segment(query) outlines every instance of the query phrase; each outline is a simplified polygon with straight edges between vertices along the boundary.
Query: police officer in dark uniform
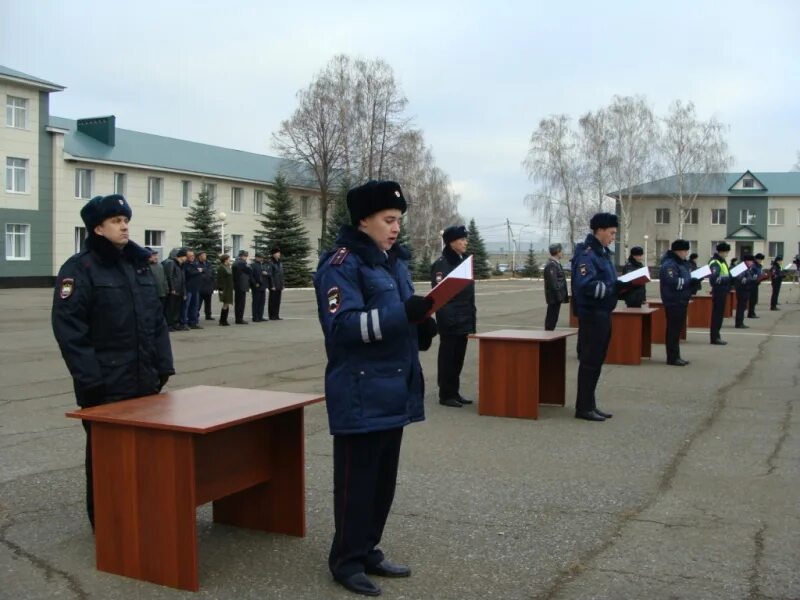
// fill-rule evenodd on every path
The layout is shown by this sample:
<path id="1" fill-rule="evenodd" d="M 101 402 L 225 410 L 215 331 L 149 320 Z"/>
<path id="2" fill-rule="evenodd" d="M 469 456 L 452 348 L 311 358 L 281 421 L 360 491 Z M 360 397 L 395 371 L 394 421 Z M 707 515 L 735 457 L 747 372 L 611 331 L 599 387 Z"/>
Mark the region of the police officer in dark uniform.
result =
<path id="1" fill-rule="evenodd" d="M 270 250 L 271 258 L 269 265 L 269 286 L 268 309 L 268 316 L 270 320 L 283 320 L 280 316 L 280 309 L 282 293 L 285 286 L 285 282 L 283 264 L 281 257 L 281 251 L 280 247 L 276 246 Z"/>
<path id="2" fill-rule="evenodd" d="M 641 308 L 646 301 L 646 290 L 645 286 L 636 286 L 631 288 L 623 297 L 626 306 L 630 308 Z M 642 260 L 644 252 L 640 246 L 635 246 L 631 248 L 627 262 L 623 267 L 623 274 L 631 272 L 644 267 Z"/>
<path id="3" fill-rule="evenodd" d="M 556 243 L 549 246 L 549 251 L 550 257 L 544 268 L 544 285 L 545 297 L 547 308 L 545 319 L 545 330 L 550 331 L 554 330 L 558 322 L 561 304 L 568 302 L 569 298 L 567 288 L 567 283 L 563 268 L 560 262 L 563 250 L 561 244 Z"/>
<path id="4" fill-rule="evenodd" d="M 689 241 L 679 239 L 672 242 L 671 249 L 662 257 L 659 275 L 660 283 L 660 292 L 666 316 L 666 333 L 665 338 L 666 344 L 667 364 L 677 366 L 684 366 L 690 363 L 681 358 L 679 344 L 681 330 L 686 323 L 688 304 L 693 291 L 690 267 L 686 257 L 690 248 Z"/>
<path id="5" fill-rule="evenodd" d="M 688 260 L 690 271 L 691 272 L 695 271 L 698 267 L 697 265 L 698 253 L 690 253 Z M 692 289 L 692 295 L 696 295 L 702 288 L 702 279 L 692 279 L 691 287 Z"/>
<path id="6" fill-rule="evenodd" d="M 609 213 L 597 213 L 590 219 L 590 232 L 582 246 L 576 247 L 576 254 L 572 262 L 573 298 L 579 322 L 578 342 L 579 354 L 578 382 L 575 418 L 593 421 L 603 421 L 613 416 L 599 409 L 596 403 L 595 392 L 611 336 L 611 313 L 615 308 L 619 291 L 628 291 L 632 286 L 623 287 L 618 282 L 615 268 L 611 260 L 612 252 L 607 248 L 615 241 L 618 225 L 617 215 Z"/>
<path id="7" fill-rule="evenodd" d="M 773 259 L 770 269 L 770 275 L 772 291 L 770 301 L 770 311 L 776 311 L 780 310 L 778 307 L 780 290 L 785 273 L 782 266 L 783 257 L 780 254 Z"/>
<path id="8" fill-rule="evenodd" d="M 341 227 L 334 250 L 322 256 L 314 280 L 320 320 L 324 334 L 327 357 L 325 392 L 330 431 L 334 437 L 334 503 L 335 533 L 329 556 L 329 567 L 335 581 L 354 593 L 376 596 L 382 591 L 366 574 L 390 577 L 409 577 L 410 568 L 388 561 L 378 547 L 394 496 L 403 429 L 408 423 L 424 420 L 424 383 L 417 348 L 428 349 L 435 334 L 435 320 L 424 317 L 433 305 L 431 300 L 415 295 L 408 268 L 409 252 L 397 244 L 401 217 L 407 206 L 399 184 L 389 181 L 371 181 L 347 192 L 347 204 L 352 224 Z"/>
<path id="9" fill-rule="evenodd" d="M 728 344 L 720 336 L 720 330 L 723 322 L 725 306 L 729 293 L 731 282 L 726 258 L 730 250 L 730 245 L 724 241 L 717 244 L 715 253 L 709 263 L 711 274 L 709 278 L 712 295 L 712 311 L 710 327 L 710 344 L 715 345 L 724 345 Z"/>
<path id="10" fill-rule="evenodd" d="M 476 313 L 474 284 L 472 282 L 435 313 L 439 333 L 438 370 L 439 404 L 451 407 L 459 407 L 473 402 L 460 394 L 460 376 L 463 366 L 469 334 L 474 333 L 476 329 Z M 442 234 L 444 245 L 441 256 L 431 265 L 431 283 L 433 288 L 467 258 L 468 232 L 464 225 L 453 225 L 446 228 Z"/>
<path id="11" fill-rule="evenodd" d="M 735 327 L 740 329 L 749 328 L 744 322 L 745 315 L 749 302 L 751 293 L 754 286 L 755 276 L 753 268 L 753 257 L 750 255 L 745 255 L 742 259 L 747 266 L 747 268 L 744 272 L 733 278 L 736 294 L 735 323 Z"/>
<path id="12" fill-rule="evenodd" d="M 759 318 L 755 311 L 759 298 L 759 287 L 762 280 L 763 270 L 762 264 L 765 257 L 763 253 L 756 253 L 753 258 L 753 264 L 750 266 L 754 276 L 750 290 L 750 295 L 748 303 L 748 310 L 747 317 L 752 319 Z"/>
<path id="13" fill-rule="evenodd" d="M 186 294 L 186 288 L 185 275 L 183 269 L 183 265 L 187 259 L 187 250 L 184 248 L 178 248 L 171 252 L 169 258 L 162 262 L 167 286 L 167 291 L 166 310 L 165 317 L 170 331 L 185 330 L 188 326 L 184 327 L 181 323 L 181 310 Z"/>
<path id="14" fill-rule="evenodd" d="M 73 380 L 77 404 L 83 408 L 158 393 L 174 371 L 170 341 L 155 280 L 148 263 L 149 252 L 129 240 L 128 224 L 132 211 L 124 197 L 116 195 L 94 197 L 80 211 L 87 233 L 85 250 L 65 261 L 57 276 L 51 315 L 53 331 Z M 91 424 L 83 420 L 86 437 L 86 501 L 89 520 L 94 528 L 91 439 Z"/>
<path id="15" fill-rule="evenodd" d="M 245 250 L 240 250 L 232 268 L 234 288 L 234 302 L 235 324 L 249 324 L 243 319 L 244 315 L 247 293 L 250 288 L 251 267 L 247 264 L 247 260 L 249 253 Z"/>
<path id="16" fill-rule="evenodd" d="M 259 252 L 256 254 L 254 262 L 250 265 L 251 269 L 250 283 L 252 296 L 251 300 L 252 318 L 252 322 L 260 322 L 264 321 L 264 311 L 266 303 L 266 294 L 268 279 L 266 271 L 269 267 L 264 264 L 264 255 Z"/>

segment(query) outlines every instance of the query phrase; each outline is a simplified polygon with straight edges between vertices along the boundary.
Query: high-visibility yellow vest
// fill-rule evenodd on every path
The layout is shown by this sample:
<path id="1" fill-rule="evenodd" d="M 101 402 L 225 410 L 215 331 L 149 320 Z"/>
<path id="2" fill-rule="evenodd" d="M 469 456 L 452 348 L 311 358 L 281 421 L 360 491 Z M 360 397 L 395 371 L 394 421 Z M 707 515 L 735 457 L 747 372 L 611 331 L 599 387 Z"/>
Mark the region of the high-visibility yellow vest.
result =
<path id="1" fill-rule="evenodd" d="M 720 272 L 720 276 L 728 276 L 729 272 L 727 264 L 716 259 L 712 259 L 709 263 L 709 265 L 711 265 L 715 263 L 719 266 Z"/>

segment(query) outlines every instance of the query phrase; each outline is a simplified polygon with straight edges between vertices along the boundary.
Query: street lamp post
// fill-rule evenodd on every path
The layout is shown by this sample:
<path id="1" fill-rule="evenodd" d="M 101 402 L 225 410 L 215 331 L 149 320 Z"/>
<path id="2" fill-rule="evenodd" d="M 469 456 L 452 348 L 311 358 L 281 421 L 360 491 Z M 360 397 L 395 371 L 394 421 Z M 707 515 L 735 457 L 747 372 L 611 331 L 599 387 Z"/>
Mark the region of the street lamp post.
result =
<path id="1" fill-rule="evenodd" d="M 648 241 L 649 237 L 646 233 L 644 236 L 643 234 L 644 244 L 644 261 L 646 267 L 648 263 Z"/>
<path id="2" fill-rule="evenodd" d="M 220 222 L 221 228 L 221 254 L 225 254 L 224 246 L 224 242 L 225 236 L 224 231 L 225 221 L 227 217 L 226 212 L 218 212 L 218 218 Z"/>

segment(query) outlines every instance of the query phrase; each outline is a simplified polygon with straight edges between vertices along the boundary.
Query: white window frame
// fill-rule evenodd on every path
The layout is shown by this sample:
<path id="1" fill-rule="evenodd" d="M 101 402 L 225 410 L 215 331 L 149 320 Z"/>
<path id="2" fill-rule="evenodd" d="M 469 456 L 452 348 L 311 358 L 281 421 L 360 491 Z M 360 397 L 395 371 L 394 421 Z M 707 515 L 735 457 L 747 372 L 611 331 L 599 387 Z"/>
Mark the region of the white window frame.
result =
<path id="1" fill-rule="evenodd" d="M 768 256 L 773 257 L 780 255 L 782 256 L 784 255 L 785 243 L 782 241 L 772 241 L 768 243 Z M 775 250 L 773 253 L 773 245 L 775 245 L 774 250 Z"/>
<path id="2" fill-rule="evenodd" d="M 31 261 L 31 228 L 30 224 L 18 223 L 6 223 L 5 230 L 5 257 L 6 261 Z M 17 249 L 16 238 L 22 235 L 23 243 L 23 256 L 17 256 L 11 253 Z M 22 228 L 22 231 L 10 230 L 10 228 Z"/>
<path id="3" fill-rule="evenodd" d="M 127 177 L 126 173 L 118 172 L 114 172 L 113 179 L 114 177 L 114 193 L 116 194 L 125 195 L 127 186 Z"/>
<path id="4" fill-rule="evenodd" d="M 309 196 L 302 196 L 300 199 L 300 209 L 301 217 L 305 218 L 309 218 L 310 201 Z"/>
<path id="5" fill-rule="evenodd" d="M 783 208 L 773 208 L 768 210 L 768 226 L 783 226 L 785 223 L 785 212 Z M 773 216 L 775 217 L 773 220 Z"/>
<path id="6" fill-rule="evenodd" d="M 181 180 L 181 206 L 184 208 L 188 208 L 191 203 L 191 194 L 192 182 L 189 180 Z"/>
<path id="7" fill-rule="evenodd" d="M 5 192 L 15 194 L 25 194 L 29 193 L 29 167 L 30 161 L 25 158 L 7 156 L 6 161 Z"/>
<path id="8" fill-rule="evenodd" d="M 687 240 L 690 246 L 689 253 L 698 253 L 699 255 L 698 248 L 698 241 L 696 240 Z"/>
<path id="9" fill-rule="evenodd" d="M 253 210 L 254 214 L 261 215 L 263 213 L 265 202 L 264 203 L 265 194 L 264 190 L 254 190 Z"/>
<path id="10" fill-rule="evenodd" d="M 742 182 L 742 187 L 744 188 L 751 189 L 755 188 L 755 182 L 753 178 L 745 177 Z"/>
<path id="11" fill-rule="evenodd" d="M 77 199 L 88 200 L 92 198 L 94 175 L 93 169 L 75 168 L 75 198 Z"/>
<path id="12" fill-rule="evenodd" d="M 231 242 L 231 256 L 238 257 L 239 252 L 244 248 L 244 235 L 240 234 L 230 234 Z"/>
<path id="13" fill-rule="evenodd" d="M 217 188 L 217 184 L 211 183 L 203 183 L 203 192 L 207 193 L 209 197 L 212 210 L 216 210 Z"/>
<path id="14" fill-rule="evenodd" d="M 164 258 L 163 250 L 166 238 L 166 232 L 163 230 L 152 230 L 144 229 L 144 245 L 157 251 L 160 258 Z"/>
<path id="15" fill-rule="evenodd" d="M 28 129 L 28 99 L 11 95 L 7 95 L 6 100 L 6 126 L 11 128 L 24 129 Z"/>
<path id="16" fill-rule="evenodd" d="M 740 209 L 739 222 L 739 226 L 749 226 L 754 224 L 756 217 L 756 212 L 751 209 L 746 208 Z M 743 218 L 745 211 L 747 217 L 744 221 Z"/>
<path id="17" fill-rule="evenodd" d="M 74 228 L 74 251 L 76 254 L 81 252 L 83 250 L 88 234 L 86 227 L 81 226 Z"/>
<path id="18" fill-rule="evenodd" d="M 686 211 L 684 217 L 684 224 L 691 225 L 699 225 L 699 208 L 690 208 L 688 209 L 683 209 Z"/>
<path id="19" fill-rule="evenodd" d="M 239 187 L 231 187 L 231 212 L 240 213 L 242 212 L 243 204 L 243 188 Z"/>
<path id="20" fill-rule="evenodd" d="M 656 208 L 655 225 L 666 225 L 670 224 L 671 216 L 671 212 L 669 208 Z M 666 215 L 666 220 L 663 219 Z"/>
<path id="21" fill-rule="evenodd" d="M 154 206 L 163 206 L 163 178 L 159 177 L 148 177 L 148 185 L 147 204 Z"/>
<path id="22" fill-rule="evenodd" d="M 711 208 L 711 225 L 727 225 L 727 208 Z M 720 221 L 720 215 L 723 218 Z"/>

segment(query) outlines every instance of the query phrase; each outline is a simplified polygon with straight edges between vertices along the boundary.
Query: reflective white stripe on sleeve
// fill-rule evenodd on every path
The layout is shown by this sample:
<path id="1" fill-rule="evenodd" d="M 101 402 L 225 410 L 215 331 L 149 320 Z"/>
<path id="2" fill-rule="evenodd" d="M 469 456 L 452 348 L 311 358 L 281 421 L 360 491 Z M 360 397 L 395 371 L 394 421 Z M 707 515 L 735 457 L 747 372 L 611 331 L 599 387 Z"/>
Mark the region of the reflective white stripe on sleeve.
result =
<path id="1" fill-rule="evenodd" d="M 600 291 L 601 287 L 600 288 L 601 284 L 600 282 L 597 282 L 595 287 L 594 298 L 599 298 Z"/>
<path id="2" fill-rule="evenodd" d="M 378 309 L 375 308 L 370 311 L 370 315 L 372 324 L 372 329 L 375 341 L 382 341 L 382 333 L 380 328 L 379 315 Z"/>
<path id="3" fill-rule="evenodd" d="M 605 283 L 601 282 L 598 282 L 599 298 L 599 299 L 603 299 L 605 297 L 606 291 L 606 287 Z"/>
<path id="4" fill-rule="evenodd" d="M 360 327 L 361 331 L 362 339 L 364 343 L 368 343 L 371 341 L 369 337 L 368 326 L 368 312 L 363 312 L 360 316 Z"/>

